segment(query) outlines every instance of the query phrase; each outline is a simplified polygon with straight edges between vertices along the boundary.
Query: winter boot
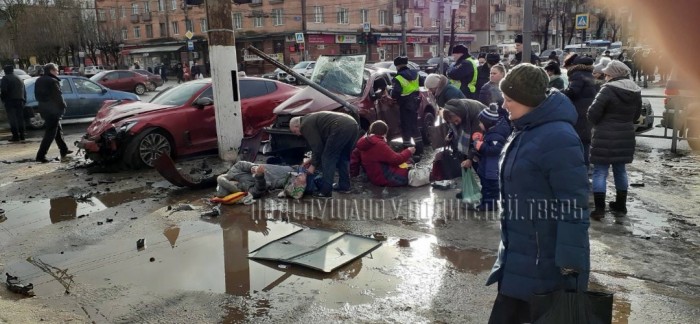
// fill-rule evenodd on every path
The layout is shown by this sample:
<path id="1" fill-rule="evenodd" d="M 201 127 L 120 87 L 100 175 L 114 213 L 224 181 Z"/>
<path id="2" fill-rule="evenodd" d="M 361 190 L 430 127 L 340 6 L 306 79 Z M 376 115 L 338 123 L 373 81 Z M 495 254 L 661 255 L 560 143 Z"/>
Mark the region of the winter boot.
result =
<path id="1" fill-rule="evenodd" d="M 424 152 L 424 145 L 421 137 L 419 137 L 413 139 L 415 144 L 415 148 L 416 150 L 414 154 L 416 156 L 422 156 L 422 155 Z"/>
<path id="2" fill-rule="evenodd" d="M 616 200 L 614 201 L 609 202 L 609 206 L 611 210 L 619 214 L 623 215 L 627 213 L 626 203 L 627 197 L 627 191 L 617 191 L 616 194 Z"/>
<path id="3" fill-rule="evenodd" d="M 592 219 L 599 221 L 603 218 L 605 217 L 605 200 L 606 194 L 604 193 L 594 193 L 594 196 L 595 210 L 591 212 L 590 217 Z"/>

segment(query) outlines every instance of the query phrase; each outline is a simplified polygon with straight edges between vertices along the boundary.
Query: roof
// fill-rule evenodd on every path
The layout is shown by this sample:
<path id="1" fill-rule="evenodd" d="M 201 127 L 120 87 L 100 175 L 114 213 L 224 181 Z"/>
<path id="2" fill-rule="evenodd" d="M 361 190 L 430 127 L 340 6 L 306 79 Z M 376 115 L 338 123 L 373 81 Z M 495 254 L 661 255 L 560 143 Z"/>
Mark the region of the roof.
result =
<path id="1" fill-rule="evenodd" d="M 170 52 L 177 51 L 183 47 L 183 45 L 173 45 L 169 46 L 149 47 L 148 47 L 129 50 L 129 54 L 155 53 L 156 52 Z"/>

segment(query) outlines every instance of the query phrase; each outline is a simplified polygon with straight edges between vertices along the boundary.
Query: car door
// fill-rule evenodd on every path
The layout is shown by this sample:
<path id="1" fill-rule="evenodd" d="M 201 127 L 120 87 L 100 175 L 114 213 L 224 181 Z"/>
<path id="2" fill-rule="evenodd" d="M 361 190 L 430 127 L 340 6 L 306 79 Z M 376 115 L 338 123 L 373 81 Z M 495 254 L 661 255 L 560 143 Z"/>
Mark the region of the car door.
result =
<path id="1" fill-rule="evenodd" d="M 242 106 L 243 122 L 244 136 L 253 136 L 259 129 L 270 125 L 269 123 L 264 124 L 272 110 L 276 105 L 271 96 L 266 96 L 269 92 L 267 83 L 273 83 L 273 82 L 258 80 L 241 80 L 239 83 L 240 94 Z M 276 89 L 276 85 L 272 84 L 271 88 Z M 276 100 L 280 100 L 278 97 Z"/>
<path id="2" fill-rule="evenodd" d="M 78 99 L 78 97 L 72 84 L 70 78 L 61 78 L 61 90 L 63 98 L 67 106 L 64 118 L 75 118 L 81 116 L 82 112 L 82 108 Z"/>
<path id="3" fill-rule="evenodd" d="M 377 112 L 378 119 L 382 120 L 387 123 L 389 130 L 388 137 L 391 139 L 401 135 L 400 122 L 400 114 L 398 102 L 391 97 L 391 87 L 389 87 L 375 102 L 375 108 Z M 388 74 L 384 73 L 375 75 L 375 78 L 383 78 L 387 84 L 391 85 L 393 78 L 397 73 L 392 72 Z"/>
<path id="4" fill-rule="evenodd" d="M 215 108 L 213 104 L 203 107 L 187 106 L 180 108 L 184 110 L 188 122 L 185 136 L 189 138 L 189 144 L 193 151 L 203 151 L 216 149 L 218 141 L 216 129 Z M 207 89 L 202 92 L 193 102 L 200 98 L 208 97 L 206 98 L 214 99 L 213 89 L 210 85 Z"/>
<path id="5" fill-rule="evenodd" d="M 99 82 L 104 86 L 110 89 L 119 90 L 119 80 L 118 82 L 119 75 L 118 71 L 115 71 L 105 74 Z"/>
<path id="6" fill-rule="evenodd" d="M 78 97 L 81 106 L 85 117 L 90 117 L 95 115 L 106 99 L 112 99 L 109 95 L 108 91 L 103 91 L 104 88 L 89 80 L 80 78 L 75 78 L 73 81 Z"/>
<path id="7" fill-rule="evenodd" d="M 136 73 L 129 71 L 118 71 L 119 75 L 119 76 L 118 80 L 120 88 L 117 90 L 133 92 L 137 81 L 136 78 Z"/>

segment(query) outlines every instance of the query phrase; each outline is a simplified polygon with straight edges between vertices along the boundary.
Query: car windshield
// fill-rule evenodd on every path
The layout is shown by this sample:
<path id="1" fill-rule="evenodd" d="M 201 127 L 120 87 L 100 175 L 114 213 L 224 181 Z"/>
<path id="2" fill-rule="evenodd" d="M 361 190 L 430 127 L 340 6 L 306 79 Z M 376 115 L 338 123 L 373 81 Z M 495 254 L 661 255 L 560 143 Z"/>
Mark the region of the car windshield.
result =
<path id="1" fill-rule="evenodd" d="M 151 100 L 150 102 L 156 104 L 162 105 L 179 106 L 183 105 L 187 102 L 197 93 L 209 84 L 202 82 L 189 82 L 180 85 L 176 87 L 166 90 L 161 94 Z"/>
<path id="2" fill-rule="evenodd" d="M 303 69 L 307 67 L 309 63 L 310 62 L 301 62 L 299 63 L 292 68 L 294 69 Z"/>
<path id="3" fill-rule="evenodd" d="M 107 71 L 103 71 L 101 72 L 100 72 L 91 77 L 90 80 L 94 82 L 99 82 L 102 78 L 103 80 L 104 76 L 109 72 Z"/>
<path id="4" fill-rule="evenodd" d="M 352 56 L 321 56 L 317 61 L 311 80 L 327 90 L 338 93 L 357 97 L 362 94 L 365 59 L 365 55 L 356 55 Z"/>

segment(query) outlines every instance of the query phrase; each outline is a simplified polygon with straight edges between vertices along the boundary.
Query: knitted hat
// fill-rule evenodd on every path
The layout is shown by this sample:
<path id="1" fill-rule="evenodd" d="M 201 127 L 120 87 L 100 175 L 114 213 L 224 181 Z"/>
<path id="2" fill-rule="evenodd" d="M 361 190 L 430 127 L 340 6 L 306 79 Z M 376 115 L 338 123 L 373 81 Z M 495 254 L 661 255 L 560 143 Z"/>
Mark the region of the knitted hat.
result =
<path id="1" fill-rule="evenodd" d="M 405 56 L 399 56 L 394 59 L 394 65 L 398 67 L 399 66 L 403 65 L 407 65 L 408 63 L 408 58 Z"/>
<path id="2" fill-rule="evenodd" d="M 631 71 L 629 67 L 622 62 L 616 60 L 609 63 L 607 67 L 606 67 L 601 71 L 605 74 L 613 78 L 625 77 L 630 75 Z"/>
<path id="3" fill-rule="evenodd" d="M 592 73 L 596 74 L 596 73 L 600 74 L 604 74 L 603 72 L 604 66 L 602 64 L 598 64 L 594 66 L 594 69 Z"/>
<path id="4" fill-rule="evenodd" d="M 452 51 L 453 55 L 457 53 L 469 55 L 469 51 L 467 47 L 461 44 L 456 46 L 455 46 Z"/>
<path id="5" fill-rule="evenodd" d="M 490 53 L 486 55 L 486 60 L 488 64 L 490 64 L 494 65 L 500 62 L 500 55 L 496 53 Z"/>
<path id="6" fill-rule="evenodd" d="M 521 63 L 509 71 L 500 83 L 500 88 L 503 93 L 515 101 L 529 107 L 537 107 L 540 103 L 546 99 L 546 93 L 549 81 L 549 77 L 543 69 L 534 65 L 527 63 Z"/>
<path id="7" fill-rule="evenodd" d="M 490 105 L 490 106 L 480 112 L 478 116 L 480 122 L 484 125 L 486 129 L 488 129 L 497 123 L 499 119 L 499 114 L 497 109 L 497 105 Z"/>
<path id="8" fill-rule="evenodd" d="M 440 81 L 440 75 L 438 74 L 433 73 L 428 75 L 425 80 L 424 83 L 425 88 L 430 89 L 434 89 L 439 87 L 441 82 Z"/>

